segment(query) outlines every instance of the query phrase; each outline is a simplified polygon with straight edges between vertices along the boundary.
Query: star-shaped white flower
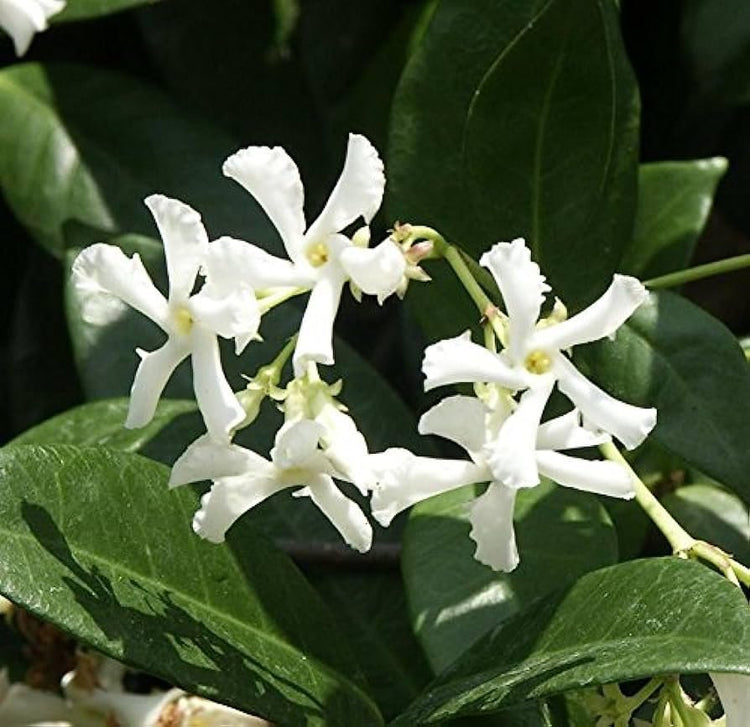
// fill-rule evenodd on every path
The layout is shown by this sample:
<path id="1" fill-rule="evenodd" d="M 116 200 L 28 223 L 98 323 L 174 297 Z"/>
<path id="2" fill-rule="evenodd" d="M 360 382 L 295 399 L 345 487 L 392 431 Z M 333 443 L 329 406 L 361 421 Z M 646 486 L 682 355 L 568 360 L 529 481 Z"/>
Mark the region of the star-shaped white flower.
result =
<path id="1" fill-rule="evenodd" d="M 380 301 L 398 289 L 408 266 L 403 253 L 393 240 L 387 239 L 374 248 L 367 247 L 370 235 L 366 232 L 351 239 L 340 232 L 360 217 L 368 224 L 380 206 L 385 184 L 382 162 L 374 148 L 364 136 L 350 133 L 343 170 L 322 212 L 307 229 L 303 208 L 304 194 L 298 168 L 282 147 L 249 147 L 234 154 L 225 161 L 222 171 L 253 195 L 275 226 L 284 244 L 289 260 L 279 259 L 254 246 L 233 239 L 233 244 L 244 251 L 256 290 L 272 286 L 294 286 L 311 287 L 312 291 L 303 317 L 293 361 L 296 376 L 303 375 L 307 361 L 325 364 L 333 364 L 332 331 L 343 286 L 349 279 L 361 292 L 376 295 Z"/>
<path id="2" fill-rule="evenodd" d="M 372 514 L 383 526 L 388 526 L 394 516 L 408 507 L 429 497 L 472 483 L 490 482 L 487 490 L 473 502 L 470 515 L 471 536 L 477 544 L 475 558 L 494 569 L 510 572 L 519 562 L 513 526 L 513 513 L 516 491 L 495 477 L 491 461 L 498 434 L 512 415 L 513 401 L 507 396 L 493 396 L 491 406 L 478 398 L 458 395 L 445 399 L 423 415 L 419 423 L 419 433 L 442 436 L 461 446 L 469 454 L 470 460 L 454 460 L 419 457 L 404 449 L 391 449 L 370 456 L 370 464 L 379 482 L 372 495 Z M 567 414 L 543 423 L 535 429 L 536 439 L 532 446 L 532 455 L 539 473 L 566 487 L 622 498 L 633 498 L 634 488 L 629 473 L 614 462 L 588 460 L 564 454 L 559 451 L 597 445 L 609 439 L 606 434 L 585 429 L 580 424 L 580 412 L 573 410 Z"/>
<path id="3" fill-rule="evenodd" d="M 12 38 L 17 56 L 21 56 L 26 53 L 35 33 L 46 30 L 48 26 L 47 22 L 50 17 L 62 11 L 66 4 L 65 0 L 0 0 L 0 25 Z"/>
<path id="4" fill-rule="evenodd" d="M 576 345 L 593 341 L 612 335 L 647 297 L 646 288 L 634 277 L 615 275 L 611 285 L 597 301 L 569 319 L 557 323 L 555 313 L 547 320 L 539 321 L 540 312 L 548 287 L 523 240 L 518 238 L 511 243 L 499 243 L 481 257 L 480 264 L 489 268 L 499 287 L 507 312 L 505 349 L 497 355 L 470 341 L 468 332 L 459 337 L 438 342 L 426 350 L 423 366 L 426 390 L 442 385 L 463 382 L 494 382 L 512 391 L 528 390 L 521 396 L 518 408 L 508 419 L 496 440 L 488 460 L 496 479 L 512 487 L 530 487 L 538 484 L 539 478 L 534 448 L 536 432 L 548 398 L 555 383 L 582 414 L 585 425 L 611 434 L 630 449 L 641 443 L 656 423 L 656 409 L 633 406 L 614 398 L 596 386 L 579 372 L 563 352 Z"/>
<path id="5" fill-rule="evenodd" d="M 323 402 L 314 418 L 296 417 L 287 420 L 277 433 L 269 460 L 254 452 L 235 444 L 220 443 L 206 436 L 197 439 L 174 464 L 170 480 L 171 487 L 206 479 L 213 479 L 213 487 L 201 498 L 201 507 L 194 516 L 193 530 L 211 542 L 222 542 L 228 529 L 243 514 L 277 492 L 292 487 L 301 487 L 293 493 L 295 497 L 310 497 L 350 546 L 361 552 L 369 550 L 372 539 L 372 531 L 369 521 L 356 503 L 344 495 L 334 482 L 334 478 L 354 484 L 364 495 L 374 484 L 374 478 L 367 464 L 368 454 L 366 442 L 351 418 L 330 402 Z"/>
<path id="6" fill-rule="evenodd" d="M 153 215 L 162 236 L 169 279 L 169 293 L 166 299 L 154 285 L 137 254 L 130 259 L 116 246 L 100 243 L 84 249 L 73 263 L 72 282 L 81 295 L 83 319 L 94 319 L 102 305 L 102 294 L 116 298 L 153 320 L 168 336 L 166 344 L 152 352 L 138 351 L 141 361 L 134 379 L 126 425 L 131 428 L 143 426 L 151 420 L 162 392 L 173 371 L 182 360 L 191 357 L 195 395 L 210 436 L 224 438 L 245 417 L 244 411 L 229 385 L 222 370 L 217 337 L 234 338 L 238 354 L 257 333 L 260 315 L 254 291 L 233 265 L 231 248 L 220 241 L 210 243 L 198 213 L 186 204 L 160 195 L 153 195 L 144 200 Z M 198 293 L 192 293 L 200 269 L 205 275 L 205 282 Z"/>

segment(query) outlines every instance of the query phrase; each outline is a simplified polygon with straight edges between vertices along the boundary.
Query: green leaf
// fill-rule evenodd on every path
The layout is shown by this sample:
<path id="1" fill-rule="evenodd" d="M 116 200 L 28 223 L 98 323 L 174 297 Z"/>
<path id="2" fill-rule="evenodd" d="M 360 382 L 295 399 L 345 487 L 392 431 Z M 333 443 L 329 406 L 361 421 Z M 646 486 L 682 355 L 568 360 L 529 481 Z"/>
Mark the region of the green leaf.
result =
<path id="1" fill-rule="evenodd" d="M 699 483 L 681 487 L 663 498 L 662 503 L 685 529 L 696 538 L 712 543 L 732 554 L 739 562 L 750 563 L 750 513 L 747 506 L 738 498 L 732 494 L 713 485 Z"/>
<path id="2" fill-rule="evenodd" d="M 519 492 L 514 515 L 521 563 L 511 574 L 496 573 L 473 559 L 475 544 L 469 537 L 468 506 L 476 493 L 476 486 L 465 487 L 425 501 L 414 508 L 405 533 L 403 567 L 414 629 L 435 672 L 441 672 L 483 634 L 502 623 L 537 599 L 574 580 L 586 572 L 615 562 L 617 557 L 616 536 L 609 518 L 595 496 L 557 486 L 546 480 L 537 487 Z"/>
<path id="3" fill-rule="evenodd" d="M 621 271 L 646 279 L 685 268 L 692 257 L 695 244 L 705 225 L 711 209 L 716 188 L 727 169 L 727 160 L 721 157 L 681 162 L 661 162 L 642 164 L 639 170 L 638 199 L 633 240 L 626 250 L 621 266 Z"/>
<path id="4" fill-rule="evenodd" d="M 536 258 L 558 294 L 573 308 L 590 301 L 607 286 L 631 234 L 635 207 L 639 102 L 636 85 L 622 46 L 615 5 L 609 0 L 551 0 L 523 3 L 508 0 L 481 3 L 481 7 L 456 0 L 442 0 L 407 67 L 395 96 L 389 156 L 389 216 L 399 220 L 432 225 L 476 258 L 495 241 L 526 236 Z M 457 300 L 457 285 L 449 289 L 432 287 L 419 298 Z M 446 321 L 425 321 L 429 335 L 442 334 Z"/>
<path id="5" fill-rule="evenodd" d="M 358 671 L 329 613 L 288 559 L 248 528 L 234 528 L 226 545 L 213 545 L 196 538 L 188 525 L 198 500 L 188 488 L 168 491 L 166 467 L 134 455 L 105 449 L 26 445 L 0 450 L 0 533 L 0 590 L 15 602 L 77 636 L 82 641 L 130 665 L 145 669 L 189 690 L 212 697 L 287 725 L 382 725 L 378 711 L 358 683 Z"/>
<path id="6" fill-rule="evenodd" d="M 490 713 L 527 699 L 536 699 L 585 686 L 636 679 L 658 674 L 720 671 L 750 674 L 750 611 L 741 590 L 701 564 L 674 558 L 662 558 L 628 562 L 587 574 L 566 592 L 550 595 L 488 635 L 469 650 L 459 662 L 442 674 L 414 704 L 394 722 L 394 726 L 432 724 L 463 714 Z"/>
<path id="7" fill-rule="evenodd" d="M 221 176 L 221 163 L 238 145 L 233 139 L 201 120 L 189 116 L 159 91 L 133 79 L 112 72 L 71 65 L 23 64 L 0 70 L 0 188 L 17 218 L 46 249 L 59 257 L 65 249 L 64 225 L 73 221 L 112 233 L 125 231 L 154 235 L 155 225 L 142 200 L 154 191 L 178 198 L 198 208 L 213 238 L 225 233 L 256 240 L 276 240 L 276 236 L 258 206 L 239 186 Z"/>
<path id="8" fill-rule="evenodd" d="M 666 292 L 651 293 L 649 298 L 623 326 L 612 341 L 602 341 L 575 349 L 575 357 L 598 384 L 615 396 L 636 405 L 657 407 L 658 422 L 650 436 L 666 449 L 733 490 L 750 503 L 750 451 L 746 445 L 750 438 L 750 369 L 734 336 L 718 321 L 698 307 L 677 295 Z"/>
<path id="9" fill-rule="evenodd" d="M 88 19 L 106 15 L 143 5 L 156 3 L 160 0 L 68 0 L 64 10 L 50 19 L 51 23 Z"/>

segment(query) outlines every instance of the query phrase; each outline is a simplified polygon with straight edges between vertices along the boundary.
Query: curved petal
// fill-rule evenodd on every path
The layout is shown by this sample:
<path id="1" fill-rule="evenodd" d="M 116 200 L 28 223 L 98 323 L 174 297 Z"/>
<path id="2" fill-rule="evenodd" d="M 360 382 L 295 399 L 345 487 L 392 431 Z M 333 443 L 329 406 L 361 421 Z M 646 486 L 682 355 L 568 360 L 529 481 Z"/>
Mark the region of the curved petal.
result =
<path id="1" fill-rule="evenodd" d="M 208 282 L 199 292 L 189 300 L 188 307 L 195 322 L 207 329 L 225 338 L 240 337 L 245 344 L 257 335 L 261 317 L 258 303 L 252 287 L 242 284 L 223 294 Z M 238 347 L 237 353 L 240 353 L 243 347 Z"/>
<path id="2" fill-rule="evenodd" d="M 542 450 L 558 450 L 573 449 L 585 447 L 596 446 L 610 440 L 609 435 L 601 431 L 591 431 L 581 426 L 581 414 L 579 410 L 574 409 L 566 414 L 543 423 L 539 426 L 537 434 L 536 448 Z"/>
<path id="3" fill-rule="evenodd" d="M 256 246 L 238 239 L 225 236 L 210 243 L 203 266 L 208 282 L 215 283 L 223 288 L 230 288 L 242 283 L 250 285 L 253 289 L 258 291 L 276 287 L 312 287 L 314 281 L 306 271 L 306 267 L 297 266 L 289 260 L 276 257 Z"/>
<path id="4" fill-rule="evenodd" d="M 349 277 L 364 293 L 377 296 L 378 303 L 382 304 L 385 299 L 397 290 L 406 272 L 407 263 L 403 253 L 397 244 L 388 238 L 374 248 L 363 248 L 351 245 L 342 250 L 339 256 L 339 262 Z"/>
<path id="5" fill-rule="evenodd" d="M 163 242 L 170 286 L 169 297 L 170 303 L 180 303 L 186 301 L 193 289 L 198 271 L 205 257 L 208 247 L 208 238 L 199 213 L 188 205 L 177 200 L 156 194 L 146 198 L 145 203 L 151 212 L 157 225 Z"/>
<path id="6" fill-rule="evenodd" d="M 69 725 L 73 716 L 72 711 L 63 698 L 57 694 L 33 688 L 23 683 L 8 684 L 6 668 L 0 671 L 0 724 L 15 727 L 40 724 Z"/>
<path id="7" fill-rule="evenodd" d="M 530 384 L 531 376 L 524 370 L 511 368 L 497 355 L 470 340 L 470 332 L 466 331 L 458 337 L 443 340 L 431 345 L 426 348 L 422 366 L 422 370 L 426 378 L 424 384 L 425 392 L 442 385 L 470 382 L 498 383 L 507 388 L 514 390 L 525 388 Z"/>
<path id="8" fill-rule="evenodd" d="M 53 11 L 48 12 L 37 2 L 25 0 L 5 0 L 0 6 L 0 26 L 12 37 L 16 55 L 21 56 L 26 53 L 35 33 L 47 29 L 47 17 L 61 10 L 65 2 L 58 3 Z"/>
<path id="9" fill-rule="evenodd" d="M 318 446 L 320 438 L 324 432 L 323 426 L 317 422 L 309 419 L 302 419 L 294 421 L 286 422 L 278 431 L 275 438 L 275 444 L 270 453 L 271 459 L 277 467 L 284 470 L 291 469 L 305 468 L 319 453 Z"/>
<path id="10" fill-rule="evenodd" d="M 263 471 L 236 477 L 219 478 L 209 491 L 201 497 L 201 506 L 194 516 L 192 524 L 193 530 L 201 537 L 213 543 L 223 542 L 227 531 L 241 515 L 248 511 L 264 500 L 289 486 L 276 477 L 274 467 L 270 466 Z"/>
<path id="11" fill-rule="evenodd" d="M 558 386 L 561 392 L 568 396 L 574 404 L 593 425 L 617 438 L 627 449 L 632 449 L 640 444 L 654 427 L 657 419 L 656 409 L 637 407 L 614 398 L 596 386 L 584 376 L 564 356 L 560 355 L 555 358 L 554 369 L 558 377 Z"/>
<path id="12" fill-rule="evenodd" d="M 357 504 L 342 493 L 328 475 L 322 474 L 314 478 L 309 486 L 295 492 L 294 497 L 310 497 L 315 504 L 334 526 L 349 546 L 360 552 L 365 552 L 370 549 L 372 541 L 372 527 L 363 512 Z"/>
<path id="13" fill-rule="evenodd" d="M 217 440 L 206 434 L 193 441 L 175 462 L 170 473 L 169 486 L 174 487 L 189 483 L 240 475 L 255 471 L 260 471 L 267 462 L 264 458 L 250 450 L 225 440 Z"/>
<path id="14" fill-rule="evenodd" d="M 593 341 L 612 335 L 648 297 L 648 291 L 639 280 L 633 277 L 616 274 L 609 287 L 602 296 L 582 311 L 565 321 L 539 329 L 534 334 L 532 348 L 564 350 L 576 345 Z"/>
<path id="15" fill-rule="evenodd" d="M 519 562 L 513 523 L 513 515 L 516 491 L 493 481 L 485 492 L 472 503 L 469 520 L 472 526 L 470 536 L 476 543 L 475 559 L 497 571 L 510 572 L 515 569 Z"/>
<path id="16" fill-rule="evenodd" d="M 197 402 L 209 434 L 213 437 L 220 440 L 227 437 L 233 428 L 245 419 L 245 411 L 226 380 L 221 364 L 218 344 L 215 334 L 198 326 L 194 326 L 191 334 L 192 356 L 193 384 Z"/>
<path id="17" fill-rule="evenodd" d="M 334 363 L 332 339 L 334 321 L 337 313 L 344 281 L 343 275 L 331 269 L 317 281 L 312 291 L 303 316 L 293 357 L 294 372 L 297 377 L 304 375 L 308 361 L 329 365 Z"/>
<path id="18" fill-rule="evenodd" d="M 467 451 L 474 460 L 479 457 L 485 442 L 486 433 L 485 420 L 487 409 L 483 402 L 475 397 L 456 395 L 444 399 L 422 415 L 418 423 L 418 432 L 423 435 L 432 434 L 451 440 Z"/>
<path id="19" fill-rule="evenodd" d="M 627 499 L 634 497 L 635 491 L 631 476 L 623 466 L 611 461 L 589 460 L 546 450 L 539 450 L 536 454 L 539 471 L 546 477 L 564 486 L 598 494 Z"/>
<path id="20" fill-rule="evenodd" d="M 380 453 L 370 455 L 369 463 L 376 476 L 378 483 L 371 498 L 371 511 L 374 518 L 386 528 L 395 516 L 410 506 L 435 495 L 449 491 L 465 485 L 486 481 L 490 476 L 489 470 L 470 461 L 418 457 L 406 449 L 392 448 Z"/>
<path id="21" fill-rule="evenodd" d="M 742 727 L 750 712 L 750 675 L 735 673 L 710 673 L 709 675 L 715 687 L 724 710 L 725 720 L 725 727 Z"/>
<path id="22" fill-rule="evenodd" d="M 138 254 L 134 254 L 132 258 L 128 258 L 119 247 L 103 243 L 98 243 L 84 249 L 75 259 L 72 266 L 71 281 L 82 301 L 82 313 L 86 321 L 102 306 L 97 300 L 103 292 L 117 298 L 157 323 L 165 332 L 169 331 L 169 310 L 167 301 L 154 285 Z"/>
<path id="23" fill-rule="evenodd" d="M 534 330 L 546 292 L 550 291 L 545 278 L 541 273 L 538 264 L 532 261 L 530 252 L 522 238 L 518 238 L 509 243 L 503 242 L 496 244 L 480 258 L 480 264 L 489 269 L 496 281 L 501 293 L 508 317 L 508 355 L 515 364 L 522 364 L 529 347 L 529 339 Z"/>
<path id="24" fill-rule="evenodd" d="M 359 217 L 363 217 L 368 224 L 379 208 L 382 200 L 385 184 L 383 164 L 376 150 L 364 136 L 356 134 L 349 134 L 347 153 L 342 172 L 323 210 L 304 235 L 307 241 L 319 241 L 341 230 Z"/>
<path id="25" fill-rule="evenodd" d="M 236 181 L 252 195 L 277 229 L 289 257 L 296 261 L 302 256 L 302 242 L 305 228 L 304 207 L 304 192 L 298 169 L 295 163 L 282 147 L 252 146 L 239 151 L 227 158 L 222 167 L 224 175 Z"/>
<path id="26" fill-rule="evenodd" d="M 554 384 L 554 378 L 550 376 L 539 377 L 538 385 L 523 394 L 516 409 L 501 426 L 496 440 L 486 444 L 485 448 L 488 464 L 496 481 L 513 488 L 535 487 L 540 481 L 535 456 L 537 434 L 542 414 Z"/>
<path id="27" fill-rule="evenodd" d="M 167 382 L 174 370 L 181 361 L 189 355 L 190 350 L 185 342 L 175 340 L 170 338 L 163 346 L 153 352 L 137 351 L 141 361 L 136 372 L 131 391 L 128 414 L 125 423 L 126 428 L 136 428 L 144 426 L 153 418 L 159 399 Z"/>

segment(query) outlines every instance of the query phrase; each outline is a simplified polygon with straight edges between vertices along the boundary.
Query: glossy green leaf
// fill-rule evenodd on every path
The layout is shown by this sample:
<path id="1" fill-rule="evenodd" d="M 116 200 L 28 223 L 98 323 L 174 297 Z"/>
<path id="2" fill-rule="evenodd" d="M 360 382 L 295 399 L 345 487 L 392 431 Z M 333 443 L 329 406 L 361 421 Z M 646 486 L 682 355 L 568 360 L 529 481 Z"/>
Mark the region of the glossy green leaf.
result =
<path id="1" fill-rule="evenodd" d="M 154 223 L 142 200 L 149 194 L 157 192 L 182 199 L 200 211 L 212 237 L 228 234 L 256 240 L 275 240 L 275 234 L 255 203 L 240 187 L 221 175 L 221 162 L 240 145 L 204 121 L 188 116 L 158 90 L 126 76 L 79 66 L 24 64 L 0 70 L 0 188 L 17 218 L 46 249 L 60 257 L 65 247 L 64 225 L 73 221 L 110 232 L 125 231 L 154 235 Z"/>
<path id="2" fill-rule="evenodd" d="M 468 506 L 476 493 L 476 486 L 470 486 L 427 500 L 414 508 L 405 533 L 403 567 L 414 629 L 436 673 L 443 670 L 466 650 L 478 637 L 502 623 L 537 599 L 574 580 L 584 573 L 614 563 L 617 558 L 616 536 L 609 518 L 596 497 L 544 481 L 537 488 L 519 491 L 514 516 L 521 563 L 511 574 L 497 573 L 473 559 L 475 544 L 469 537 Z"/>
<path id="3" fill-rule="evenodd" d="M 628 562 L 586 574 L 567 591 L 549 596 L 481 639 L 452 667 L 442 674 L 416 702 L 392 724 L 396 727 L 431 724 L 462 714 L 490 713 L 527 699 L 534 699 L 594 684 L 609 683 L 668 673 L 735 672 L 750 674 L 750 610 L 740 589 L 699 563 L 673 558 L 662 558 Z"/>
<path id="4" fill-rule="evenodd" d="M 358 682 L 358 671 L 329 613 L 288 559 L 248 528 L 235 528 L 224 546 L 211 545 L 193 535 L 189 522 L 198 500 L 188 488 L 168 491 L 166 467 L 138 456 L 105 449 L 26 445 L 0 450 L 0 590 L 15 602 L 76 635 L 82 641 L 130 665 L 147 670 L 189 690 L 213 697 L 286 725 L 382 725 L 378 711 Z"/>
<path id="5" fill-rule="evenodd" d="M 394 101 L 389 161 L 389 215 L 398 220 L 432 225 L 476 258 L 494 242 L 524 236 L 557 293 L 573 308 L 589 301 L 605 288 L 631 235 L 635 203 L 639 103 L 636 85 L 622 46 L 615 4 L 609 0 L 551 0 L 522 3 L 505 0 L 478 5 L 452 0 L 442 0 L 406 68 Z M 423 289 L 418 299 L 455 300 L 460 294 L 455 285 Z M 421 319 L 430 335 L 443 335 L 446 321 L 433 321 Z"/>
<path id="6" fill-rule="evenodd" d="M 747 446 L 750 436 L 750 370 L 735 337 L 717 320 L 687 300 L 668 292 L 651 293 L 649 301 L 645 302 L 618 332 L 615 338 L 575 349 L 576 358 L 600 385 L 612 394 L 633 404 L 657 407 L 658 422 L 650 436 L 665 448 L 733 490 L 750 503 L 750 451 Z"/>
<path id="7" fill-rule="evenodd" d="M 662 498 L 662 502 L 683 527 L 695 537 L 716 545 L 735 556 L 741 562 L 750 563 L 750 512 L 745 504 L 731 493 L 710 484 L 697 483 L 681 487 Z"/>
<path id="8" fill-rule="evenodd" d="M 628 246 L 619 271 L 645 279 L 684 268 L 690 262 L 696 242 L 705 225 L 712 207 L 715 190 L 727 168 L 727 160 L 721 157 L 683 162 L 659 162 L 640 165 L 638 185 L 638 201 L 632 243 Z"/>
<path id="9" fill-rule="evenodd" d="M 52 23 L 87 19 L 102 16 L 136 7 L 142 5 L 150 5 L 160 1 L 158 0 L 68 0 L 64 10 L 50 19 Z"/>

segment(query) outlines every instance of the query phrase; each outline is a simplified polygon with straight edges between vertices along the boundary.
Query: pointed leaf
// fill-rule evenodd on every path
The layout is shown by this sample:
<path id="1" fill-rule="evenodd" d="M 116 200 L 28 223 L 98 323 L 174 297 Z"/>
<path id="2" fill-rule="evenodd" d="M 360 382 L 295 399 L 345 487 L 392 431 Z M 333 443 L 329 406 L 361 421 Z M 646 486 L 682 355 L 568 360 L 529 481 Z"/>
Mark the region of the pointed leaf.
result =
<path id="1" fill-rule="evenodd" d="M 52 23 L 86 19 L 102 16 L 132 8 L 140 5 L 153 4 L 160 0 L 67 0 L 67 4 L 63 11 L 51 19 Z"/>

